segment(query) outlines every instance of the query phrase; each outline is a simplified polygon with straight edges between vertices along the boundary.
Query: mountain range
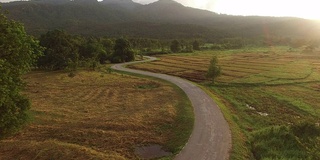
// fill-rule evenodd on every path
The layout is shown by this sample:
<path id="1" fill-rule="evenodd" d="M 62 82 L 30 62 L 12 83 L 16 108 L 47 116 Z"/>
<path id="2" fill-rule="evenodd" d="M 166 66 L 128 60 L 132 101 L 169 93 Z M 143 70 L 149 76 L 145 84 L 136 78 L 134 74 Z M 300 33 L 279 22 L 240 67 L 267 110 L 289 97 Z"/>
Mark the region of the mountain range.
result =
<path id="1" fill-rule="evenodd" d="M 145 5 L 133 2 L 132 0 L 104 0 L 100 2 L 93 0 L 33 0 L 29 1 L 20 1 L 0 4 L 3 10 L 9 11 L 8 17 L 23 23 L 28 33 L 37 36 L 53 29 L 63 29 L 70 33 L 91 36 L 122 36 L 137 37 L 160 38 L 172 39 L 175 38 L 192 38 L 212 40 L 229 37 L 259 37 L 267 35 L 271 36 L 295 38 L 317 38 L 320 34 L 320 23 L 315 21 L 290 17 L 281 17 L 237 16 L 224 15 L 205 10 L 197 9 L 185 6 L 172 0 L 161 0 Z"/>

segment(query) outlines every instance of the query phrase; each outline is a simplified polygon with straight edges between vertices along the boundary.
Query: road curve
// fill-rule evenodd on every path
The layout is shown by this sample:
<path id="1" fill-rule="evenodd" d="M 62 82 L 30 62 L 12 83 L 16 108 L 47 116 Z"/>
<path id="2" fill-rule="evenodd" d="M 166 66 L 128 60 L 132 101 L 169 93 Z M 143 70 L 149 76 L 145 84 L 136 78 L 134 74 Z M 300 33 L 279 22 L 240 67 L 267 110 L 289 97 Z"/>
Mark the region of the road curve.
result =
<path id="1" fill-rule="evenodd" d="M 137 62 L 132 62 L 113 65 L 111 68 L 116 70 L 134 73 L 144 75 L 150 76 L 166 80 L 180 87 L 187 95 L 193 105 L 195 117 L 195 121 L 194 128 L 188 142 L 179 154 L 175 158 L 175 160 L 225 160 L 229 159 L 229 154 L 231 147 L 231 133 L 227 122 L 224 118 L 221 111 L 215 102 L 201 89 L 189 81 L 176 77 L 163 74 L 154 73 L 143 71 L 126 68 L 123 66 L 136 63 L 140 63 L 143 61 L 135 61 Z M 150 59 L 143 62 L 153 61 L 157 58 L 151 57 L 146 57 Z"/>

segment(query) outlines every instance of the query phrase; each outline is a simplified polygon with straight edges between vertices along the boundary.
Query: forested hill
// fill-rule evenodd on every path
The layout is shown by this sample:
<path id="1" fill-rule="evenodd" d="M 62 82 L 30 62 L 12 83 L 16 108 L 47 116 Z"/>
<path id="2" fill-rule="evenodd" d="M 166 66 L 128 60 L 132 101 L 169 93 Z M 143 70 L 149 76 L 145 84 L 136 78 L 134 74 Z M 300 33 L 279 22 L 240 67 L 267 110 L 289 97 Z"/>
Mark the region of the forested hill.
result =
<path id="1" fill-rule="evenodd" d="M 239 16 L 220 15 L 209 11 L 186 7 L 172 0 L 162 0 L 146 5 L 142 5 L 131 0 L 105 0 L 101 2 L 94 0 L 33 0 L 31 1 L 25 1 L 6 3 L 1 3 L 3 10 L 9 10 L 9 17 L 24 23 L 26 29 L 29 33 L 37 36 L 53 29 L 63 29 L 73 34 L 77 34 L 99 36 L 124 36 L 158 38 L 200 38 L 212 40 L 224 37 L 260 37 L 267 34 L 270 36 L 308 38 L 311 37 L 316 37 L 320 35 L 320 24 L 314 21 L 295 18 L 287 18 L 261 17 L 253 16 L 249 17 Z"/>

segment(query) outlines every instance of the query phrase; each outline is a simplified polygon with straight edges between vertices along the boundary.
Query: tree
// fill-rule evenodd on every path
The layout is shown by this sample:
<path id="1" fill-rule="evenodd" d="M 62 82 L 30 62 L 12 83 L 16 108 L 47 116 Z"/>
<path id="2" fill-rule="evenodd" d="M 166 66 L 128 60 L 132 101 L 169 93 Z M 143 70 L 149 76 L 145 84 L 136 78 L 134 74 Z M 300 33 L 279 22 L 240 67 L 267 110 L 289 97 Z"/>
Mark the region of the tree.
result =
<path id="1" fill-rule="evenodd" d="M 198 50 L 199 52 L 200 48 L 200 44 L 199 41 L 195 40 L 192 44 L 194 50 Z"/>
<path id="2" fill-rule="evenodd" d="M 187 45 L 184 51 L 183 49 L 183 52 L 189 53 L 193 53 L 194 52 L 193 47 L 193 45 Z"/>
<path id="3" fill-rule="evenodd" d="M 179 41 L 177 40 L 173 40 L 171 43 L 171 44 L 170 48 L 172 52 L 177 53 L 181 51 L 181 45 Z"/>
<path id="4" fill-rule="evenodd" d="M 79 47 L 79 52 L 81 61 L 86 63 L 88 68 L 89 67 L 95 70 L 99 63 L 102 64 L 104 64 L 107 59 L 109 58 L 105 49 L 105 48 L 102 43 L 98 42 L 98 40 L 93 38 L 88 39 L 90 40 L 84 41 L 84 43 L 80 46 Z"/>
<path id="5" fill-rule="evenodd" d="M 120 38 L 115 41 L 114 52 L 112 56 L 111 61 L 115 63 L 123 62 L 127 62 L 135 60 L 135 55 L 133 50 L 132 50 L 130 42 L 126 39 L 122 38 Z"/>
<path id="6" fill-rule="evenodd" d="M 213 84 L 215 83 L 216 78 L 220 76 L 221 74 L 221 67 L 218 66 L 218 60 L 216 56 L 215 56 L 211 59 L 210 63 L 206 77 L 211 79 Z"/>
<path id="7" fill-rule="evenodd" d="M 109 60 L 113 52 L 114 42 L 113 40 L 105 38 L 100 38 L 99 41 L 100 44 L 102 44 L 105 51 L 105 53 L 101 53 L 98 57 L 99 57 L 99 60 L 101 64 L 105 64 L 107 60 Z"/>
<path id="8" fill-rule="evenodd" d="M 67 68 L 70 64 L 72 65 L 74 69 L 76 69 L 79 58 L 78 48 L 72 36 L 68 34 L 64 31 L 58 30 L 54 30 L 48 32 L 40 37 L 40 44 L 47 49 L 44 51 L 44 56 L 39 59 L 38 63 L 38 67 L 51 70 L 59 70 Z"/>
<path id="9" fill-rule="evenodd" d="M 0 139 L 16 131 L 24 124 L 28 117 L 26 111 L 30 108 L 30 104 L 29 100 L 20 94 L 20 92 L 24 84 L 21 78 L 22 75 L 31 70 L 31 69 L 37 58 L 41 55 L 42 51 L 42 47 L 39 46 L 39 42 L 32 37 L 26 34 L 24 28 L 21 24 L 11 20 L 8 20 L 6 16 L 2 13 L 0 7 Z"/>

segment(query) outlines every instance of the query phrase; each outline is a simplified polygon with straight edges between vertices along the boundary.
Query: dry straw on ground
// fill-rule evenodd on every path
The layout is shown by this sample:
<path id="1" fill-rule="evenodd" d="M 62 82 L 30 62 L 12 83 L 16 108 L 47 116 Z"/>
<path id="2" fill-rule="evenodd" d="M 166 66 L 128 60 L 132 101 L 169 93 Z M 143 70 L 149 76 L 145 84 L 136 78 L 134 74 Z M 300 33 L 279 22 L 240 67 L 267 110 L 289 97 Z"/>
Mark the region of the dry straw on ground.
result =
<path id="1" fill-rule="evenodd" d="M 97 72 L 91 72 L 81 71 L 74 77 L 68 77 L 68 73 L 54 72 L 33 72 L 25 76 L 27 84 L 25 94 L 32 100 L 32 108 L 30 113 L 33 117 L 33 121 L 29 124 L 19 133 L 0 142 L 0 159 L 94 159 L 136 159 L 134 152 L 134 147 L 147 144 L 157 144 L 164 145 L 173 137 L 171 129 L 163 129 L 163 126 L 167 126 L 174 123 L 177 112 L 176 106 L 181 98 L 181 95 L 169 84 L 155 80 L 118 74 L 105 74 Z"/>

